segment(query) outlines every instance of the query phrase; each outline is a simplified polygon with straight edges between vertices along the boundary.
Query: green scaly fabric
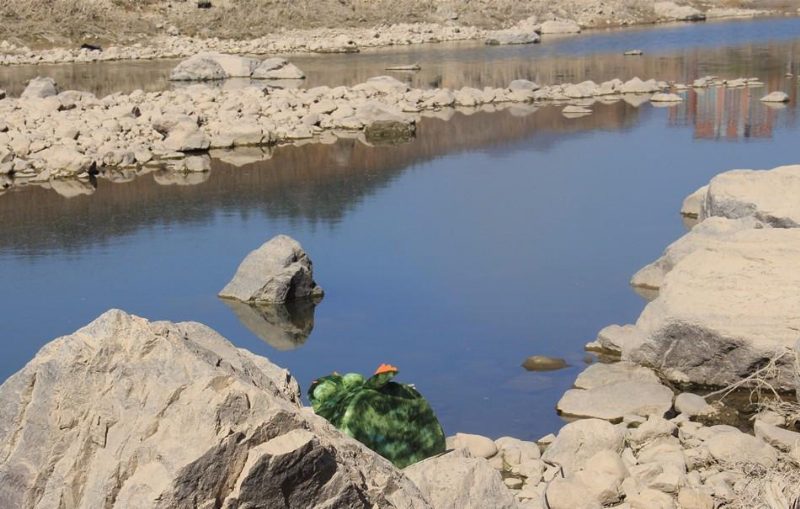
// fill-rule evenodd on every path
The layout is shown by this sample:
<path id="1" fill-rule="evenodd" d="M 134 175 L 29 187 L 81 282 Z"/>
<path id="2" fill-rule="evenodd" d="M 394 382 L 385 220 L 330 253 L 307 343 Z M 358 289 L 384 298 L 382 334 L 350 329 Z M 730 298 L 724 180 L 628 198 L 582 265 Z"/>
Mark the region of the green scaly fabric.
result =
<path id="1" fill-rule="evenodd" d="M 309 388 L 308 395 L 315 413 L 323 417 L 344 433 L 354 438 L 401 468 L 443 452 L 445 448 L 445 437 L 442 428 L 428 402 L 412 386 L 392 381 L 398 371 L 383 371 L 367 379 L 356 373 L 341 375 L 335 373 L 315 380 Z"/>

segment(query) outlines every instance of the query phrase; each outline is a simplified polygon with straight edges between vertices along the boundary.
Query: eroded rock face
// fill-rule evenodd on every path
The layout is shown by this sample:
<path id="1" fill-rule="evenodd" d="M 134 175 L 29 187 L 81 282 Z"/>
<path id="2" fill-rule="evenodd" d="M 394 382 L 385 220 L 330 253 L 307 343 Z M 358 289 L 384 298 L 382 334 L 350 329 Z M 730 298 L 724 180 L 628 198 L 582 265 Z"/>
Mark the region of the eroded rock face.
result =
<path id="1" fill-rule="evenodd" d="M 70 336 L 62 337 L 45 346 L 27 366 L 0 386 L 0 499 L 5 507 L 156 508 L 332 507 L 381 507 L 424 508 L 431 507 L 414 484 L 380 457 L 332 428 L 326 421 L 300 408 L 298 383 L 287 372 L 265 359 L 235 347 L 214 331 L 198 323 L 151 322 L 113 309 Z"/>
<path id="2" fill-rule="evenodd" d="M 285 235 L 278 235 L 247 255 L 240 265 L 232 280 L 220 291 L 219 296 L 252 303 L 279 303 L 306 298 L 321 298 L 324 291 L 314 282 L 312 263 L 308 256 L 297 241 Z"/>

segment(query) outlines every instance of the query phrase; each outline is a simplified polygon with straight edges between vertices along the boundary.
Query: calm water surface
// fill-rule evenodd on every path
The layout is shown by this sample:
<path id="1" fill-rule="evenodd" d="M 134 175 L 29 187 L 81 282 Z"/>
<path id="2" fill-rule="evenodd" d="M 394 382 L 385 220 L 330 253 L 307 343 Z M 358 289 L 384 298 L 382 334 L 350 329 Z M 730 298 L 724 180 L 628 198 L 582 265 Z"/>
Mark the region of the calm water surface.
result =
<path id="1" fill-rule="evenodd" d="M 304 387 L 315 377 L 335 370 L 368 372 L 384 361 L 400 366 L 402 380 L 412 382 L 431 400 L 448 433 L 460 431 L 534 439 L 560 426 L 553 406 L 583 367 L 583 347 L 605 324 L 635 321 L 644 304 L 626 284 L 631 275 L 684 231 L 677 211 L 683 198 L 718 172 L 734 168 L 766 168 L 797 161 L 797 110 L 768 108 L 757 101 L 763 92 L 713 90 L 689 95 L 685 103 L 668 109 L 626 104 L 596 105 L 592 116 L 568 121 L 552 106 L 530 113 L 520 108 L 498 113 L 455 114 L 449 121 L 423 120 L 414 141 L 397 146 L 367 147 L 355 140 L 221 154 L 208 175 L 191 185 L 179 185 L 158 173 L 120 184 L 99 178 L 95 193 L 67 199 L 46 188 L 20 188 L 0 195 L 0 305 L 3 311 L 0 381 L 19 369 L 50 339 L 73 331 L 113 306 L 153 319 L 195 320 L 208 324 L 237 344 L 290 369 Z M 298 238 L 314 259 L 317 280 L 328 293 L 314 313 L 311 336 L 295 345 L 270 337 L 276 319 L 233 310 L 215 296 L 248 252 L 279 232 Z M 559 372 L 528 373 L 519 364 L 533 353 L 565 357 L 572 366 Z M 757 76 L 796 95 L 797 81 L 782 77 L 790 53 L 775 54 L 772 69 Z M 308 310 L 295 316 L 295 327 L 308 330 L 312 324 Z"/>
<path id="2" fill-rule="evenodd" d="M 488 47 L 478 42 L 447 43 L 364 50 L 359 54 L 327 55 L 287 55 L 308 75 L 305 81 L 285 82 L 280 86 L 354 85 L 374 76 L 389 73 L 417 87 L 503 87 L 516 78 L 531 79 L 544 84 L 575 82 L 591 79 L 598 82 L 614 78 L 628 79 L 635 76 L 667 80 L 689 81 L 712 73 L 733 77 L 757 75 L 776 66 L 785 72 L 799 72 L 800 68 L 796 55 L 800 55 L 800 18 L 728 21 L 595 31 L 575 36 L 547 36 L 542 44 Z M 170 84 L 167 77 L 177 61 L 152 61 L 0 67 L 0 86 L 13 95 L 20 94 L 28 80 L 39 75 L 51 76 L 65 89 L 89 90 L 100 96 L 115 92 L 129 92 L 135 89 L 150 91 L 162 90 L 183 84 Z M 384 67 L 419 62 L 423 71 L 415 73 L 389 72 Z M 249 80 L 230 80 L 218 85 L 233 88 L 246 86 Z M 643 57 L 625 57 L 622 52 L 636 48 L 646 52 Z"/>

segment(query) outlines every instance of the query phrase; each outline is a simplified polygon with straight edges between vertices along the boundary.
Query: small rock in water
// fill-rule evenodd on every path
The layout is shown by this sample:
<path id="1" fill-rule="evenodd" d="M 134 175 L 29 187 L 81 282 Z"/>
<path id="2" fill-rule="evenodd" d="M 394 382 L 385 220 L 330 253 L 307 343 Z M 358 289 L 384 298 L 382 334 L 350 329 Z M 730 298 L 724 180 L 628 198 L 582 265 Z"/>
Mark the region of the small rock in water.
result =
<path id="1" fill-rule="evenodd" d="M 760 99 L 763 102 L 784 103 L 789 102 L 789 96 L 785 92 L 779 91 L 774 91 L 765 96 Z"/>
<path id="2" fill-rule="evenodd" d="M 529 357 L 523 362 L 522 367 L 529 371 L 549 371 L 562 369 L 568 366 L 564 359 L 544 356 L 535 355 Z"/>
<path id="3" fill-rule="evenodd" d="M 285 235 L 278 235 L 250 253 L 240 265 L 234 277 L 219 294 L 220 297 L 236 299 L 245 302 L 268 303 L 280 303 L 301 298 L 322 298 L 323 292 L 313 279 L 313 270 L 311 261 L 298 242 Z"/>
<path id="4" fill-rule="evenodd" d="M 639 49 L 635 49 L 633 50 L 629 50 L 624 52 L 623 55 L 626 56 L 639 56 L 643 55 L 643 51 Z"/>

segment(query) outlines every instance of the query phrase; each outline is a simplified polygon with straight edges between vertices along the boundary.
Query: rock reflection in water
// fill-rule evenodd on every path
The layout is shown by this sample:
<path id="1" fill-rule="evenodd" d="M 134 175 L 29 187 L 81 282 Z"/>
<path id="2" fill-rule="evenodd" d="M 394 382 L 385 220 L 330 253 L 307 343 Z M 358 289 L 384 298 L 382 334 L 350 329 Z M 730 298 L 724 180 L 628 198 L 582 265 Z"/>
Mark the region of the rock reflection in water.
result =
<path id="1" fill-rule="evenodd" d="M 415 87 L 424 88 L 436 87 L 459 88 L 464 87 L 505 86 L 514 79 L 527 78 L 543 84 L 576 83 L 589 79 L 599 82 L 615 78 L 626 80 L 635 76 L 685 82 L 710 74 L 728 78 L 777 75 L 800 70 L 796 60 L 785 57 L 800 53 L 800 41 L 796 41 L 800 19 L 758 20 L 709 24 L 695 27 L 683 25 L 668 27 L 591 32 L 574 38 L 544 41 L 541 45 L 488 47 L 479 42 L 449 43 L 365 51 L 359 54 L 297 55 L 288 56 L 307 74 L 307 79 L 297 82 L 259 82 L 258 86 L 302 87 L 354 85 L 374 76 L 387 74 L 386 67 L 411 61 L 421 63 L 421 72 L 392 74 Z M 39 75 L 52 77 L 65 89 L 87 90 L 101 96 L 116 92 L 165 90 L 175 85 L 167 80 L 176 60 L 0 67 L 0 85 L 15 97 L 23 90 L 27 81 Z M 645 55 L 635 58 L 623 55 L 623 51 L 631 47 L 643 48 Z M 227 84 L 220 82 L 220 86 L 237 88 L 250 80 L 230 80 Z"/>
<path id="2" fill-rule="evenodd" d="M 772 138 L 782 111 L 787 110 L 784 122 L 791 126 L 797 123 L 797 109 L 793 106 L 764 103 L 759 100 L 769 91 L 786 89 L 790 99 L 790 105 L 796 105 L 799 98 L 796 78 L 788 79 L 781 75 L 770 75 L 765 81 L 765 86 L 753 88 L 746 87 L 736 88 L 716 87 L 689 91 L 685 101 L 669 109 L 668 122 L 670 126 L 692 127 L 696 139 L 717 139 L 734 140 L 750 138 Z"/>
<path id="3" fill-rule="evenodd" d="M 242 324 L 260 339 L 279 351 L 293 350 L 304 344 L 312 332 L 314 325 L 314 315 L 317 302 L 310 299 L 303 299 L 281 304 L 251 304 L 229 299 L 221 299 L 233 312 Z"/>

